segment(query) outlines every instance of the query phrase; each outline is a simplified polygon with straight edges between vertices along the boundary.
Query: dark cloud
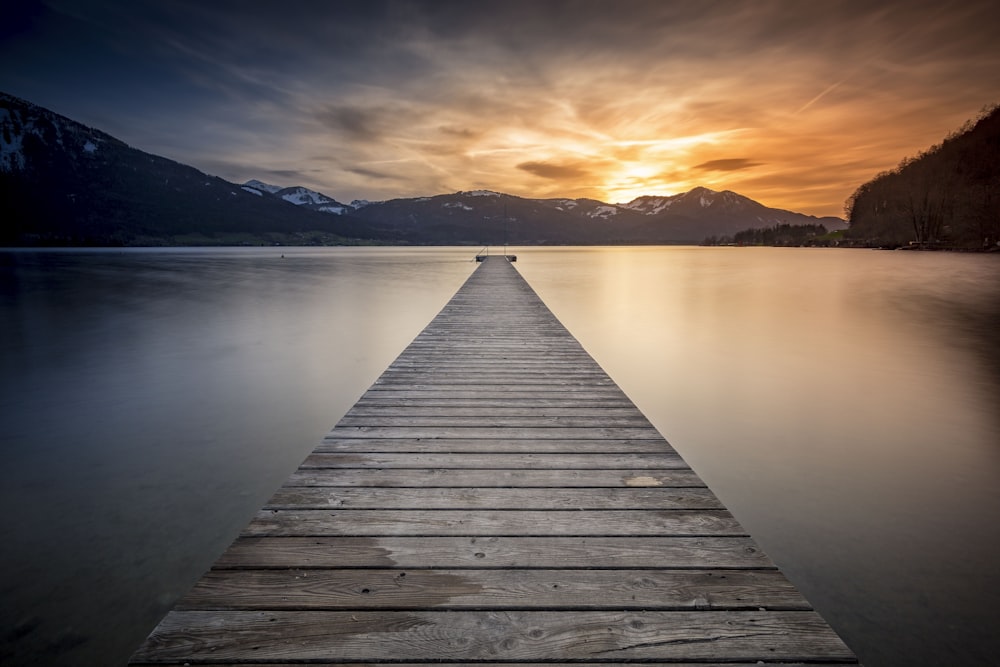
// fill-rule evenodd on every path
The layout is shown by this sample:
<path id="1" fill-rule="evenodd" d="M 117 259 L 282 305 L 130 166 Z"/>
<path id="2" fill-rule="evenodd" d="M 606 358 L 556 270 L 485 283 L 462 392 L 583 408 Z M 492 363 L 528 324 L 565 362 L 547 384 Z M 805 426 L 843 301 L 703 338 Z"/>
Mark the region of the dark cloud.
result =
<path id="1" fill-rule="evenodd" d="M 483 132 L 461 127 L 440 126 L 438 129 L 441 134 L 453 138 L 467 140 L 475 139 L 481 136 Z"/>
<path id="2" fill-rule="evenodd" d="M 708 161 L 694 166 L 691 169 L 707 171 L 719 171 L 726 172 L 747 169 L 761 165 L 763 163 L 755 162 L 745 158 L 731 158 L 729 159 L 717 159 Z"/>
<path id="3" fill-rule="evenodd" d="M 318 114 L 319 119 L 322 123 L 335 131 L 343 134 L 351 139 L 363 141 L 372 141 L 378 139 L 382 133 L 379 127 L 378 113 L 374 111 L 352 106 L 333 106 L 326 109 Z"/>
<path id="4" fill-rule="evenodd" d="M 362 167 L 354 166 L 345 168 L 345 171 L 350 173 L 368 178 L 379 180 L 388 180 L 397 179 L 398 177 L 392 174 Z"/>
<path id="5" fill-rule="evenodd" d="M 589 171 L 577 164 L 556 164 L 548 162 L 536 161 L 528 161 L 516 165 L 516 168 L 543 178 L 558 180 L 573 180 L 589 176 Z"/>
<path id="6" fill-rule="evenodd" d="M 274 169 L 265 169 L 261 172 L 266 176 L 295 181 L 296 180 L 314 179 L 317 170 Z"/>
<path id="7" fill-rule="evenodd" d="M 389 136 L 406 134 L 406 130 L 422 120 L 422 114 L 409 101 L 401 100 L 396 103 L 386 104 L 374 103 L 368 104 L 360 103 L 335 104 L 326 106 L 316 113 L 316 118 L 322 126 L 332 131 L 343 139 L 352 142 L 377 143 Z M 364 95 L 357 95 L 360 102 L 364 99 Z"/>

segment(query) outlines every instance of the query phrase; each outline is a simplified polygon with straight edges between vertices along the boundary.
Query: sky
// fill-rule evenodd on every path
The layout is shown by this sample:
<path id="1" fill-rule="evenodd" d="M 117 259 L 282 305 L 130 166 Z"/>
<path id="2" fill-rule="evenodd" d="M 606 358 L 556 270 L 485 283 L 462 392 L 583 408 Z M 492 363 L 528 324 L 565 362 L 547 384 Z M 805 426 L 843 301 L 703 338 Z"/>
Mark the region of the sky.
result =
<path id="1" fill-rule="evenodd" d="M 616 204 L 643 195 L 671 195 L 699 186 L 738 192 L 767 205 L 817 215 L 842 215 L 845 199 L 865 180 L 930 147 L 1000 100 L 1000 9 L 995 0 L 702 0 L 310 1 L 296 0 L 5 0 L 0 30 L 0 89 L 106 132 L 134 146 L 239 183 L 252 178 L 281 186 L 306 185 L 344 202 L 489 189 L 526 197 L 588 197 Z"/>

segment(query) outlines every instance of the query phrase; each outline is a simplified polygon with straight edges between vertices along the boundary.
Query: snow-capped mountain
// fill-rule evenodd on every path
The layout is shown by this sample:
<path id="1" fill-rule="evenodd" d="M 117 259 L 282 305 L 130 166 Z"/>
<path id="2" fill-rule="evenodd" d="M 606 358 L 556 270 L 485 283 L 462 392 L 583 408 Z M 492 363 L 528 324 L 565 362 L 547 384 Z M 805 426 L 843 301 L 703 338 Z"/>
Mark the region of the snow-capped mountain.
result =
<path id="1" fill-rule="evenodd" d="M 829 230 L 846 229 L 846 224 L 841 218 L 827 217 L 819 218 L 782 209 L 771 208 L 740 194 L 727 190 L 719 192 L 705 187 L 697 187 L 687 192 L 669 196 L 642 196 L 619 206 L 657 221 L 657 225 L 668 225 L 675 233 L 687 236 L 700 233 L 708 227 L 712 228 L 711 235 L 731 235 L 741 230 L 771 227 L 780 224 L 822 224 Z"/>
<path id="2" fill-rule="evenodd" d="M 0 93 L 0 245 L 138 245 L 282 243 L 313 244 L 343 243 L 352 238 L 390 242 L 373 225 L 349 216 L 335 216 L 294 206 L 271 195 L 242 187 L 166 158 L 142 152 L 109 135 L 11 95 Z"/>
<path id="3" fill-rule="evenodd" d="M 268 184 L 258 180 L 253 179 L 243 183 L 242 188 L 254 191 L 259 194 L 265 193 L 275 194 L 284 188 L 280 186 Z"/>
<path id="4" fill-rule="evenodd" d="M 681 214 L 688 216 L 704 217 L 707 213 L 714 217 L 727 216 L 736 216 L 740 217 L 753 216 L 760 222 L 770 225 L 789 222 L 791 218 L 803 217 L 803 214 L 767 207 L 749 198 L 728 190 L 718 192 L 705 187 L 697 187 L 687 192 L 669 196 L 643 196 L 617 206 L 641 213 L 648 216 L 656 216 L 664 213 Z"/>
<path id="5" fill-rule="evenodd" d="M 328 196 L 314 190 L 300 186 L 285 187 L 265 183 L 256 179 L 252 179 L 241 186 L 245 191 L 263 196 L 266 194 L 275 196 L 294 205 L 317 211 L 341 215 L 352 211 L 353 207 L 339 202 Z"/>
<path id="6" fill-rule="evenodd" d="M 669 196 L 641 196 L 627 203 L 617 205 L 648 215 L 656 215 L 664 211 L 683 209 L 704 209 L 713 208 L 717 211 L 721 209 L 728 210 L 739 210 L 761 205 L 746 197 L 730 191 L 717 192 L 705 187 L 697 187 L 687 192 Z"/>
<path id="7" fill-rule="evenodd" d="M 719 192 L 699 187 L 688 192 L 670 196 L 638 198 L 626 204 L 611 204 L 591 199 L 529 199 L 488 191 L 457 192 L 452 194 L 368 203 L 355 211 L 359 217 L 384 225 L 393 225 L 401 233 L 414 233 L 419 230 L 438 236 L 441 242 L 469 243 L 486 242 L 496 243 L 506 237 L 510 243 L 699 243 L 707 237 L 729 235 L 746 229 L 769 227 L 779 224 L 823 224 L 830 230 L 844 228 L 844 222 L 838 218 L 821 218 L 768 207 L 731 191 Z"/>
<path id="8" fill-rule="evenodd" d="M 510 243 L 570 243 L 581 244 L 610 242 L 616 232 L 612 223 L 621 212 L 639 218 L 635 213 L 594 200 L 584 199 L 528 199 L 488 190 L 475 190 L 425 197 L 395 199 L 381 202 L 366 202 L 353 212 L 357 217 L 382 226 L 391 226 L 401 236 L 434 243 L 473 244 L 502 243 L 505 237 Z"/>
<path id="9" fill-rule="evenodd" d="M 26 170 L 41 145 L 50 144 L 77 160 L 96 158 L 103 153 L 102 149 L 120 142 L 99 131 L 74 122 L 60 122 L 57 115 L 42 108 L 6 94 L 0 93 L 0 162 L 0 172 L 14 173 Z"/>

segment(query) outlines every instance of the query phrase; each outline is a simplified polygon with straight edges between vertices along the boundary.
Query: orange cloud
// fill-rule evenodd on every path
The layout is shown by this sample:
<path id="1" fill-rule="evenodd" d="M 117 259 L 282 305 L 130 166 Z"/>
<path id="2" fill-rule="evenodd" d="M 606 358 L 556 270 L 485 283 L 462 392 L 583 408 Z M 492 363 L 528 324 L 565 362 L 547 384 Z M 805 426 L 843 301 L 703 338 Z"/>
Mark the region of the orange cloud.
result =
<path id="1" fill-rule="evenodd" d="M 527 161 L 516 165 L 516 168 L 543 178 L 558 180 L 575 180 L 589 176 L 590 172 L 582 167 L 578 164 L 557 164 L 546 162 Z"/>
<path id="2" fill-rule="evenodd" d="M 742 170 L 751 168 L 762 165 L 761 163 L 752 161 L 744 158 L 731 158 L 729 159 L 721 159 L 711 160 L 691 167 L 695 170 L 712 171 L 721 171 L 725 172 Z"/>

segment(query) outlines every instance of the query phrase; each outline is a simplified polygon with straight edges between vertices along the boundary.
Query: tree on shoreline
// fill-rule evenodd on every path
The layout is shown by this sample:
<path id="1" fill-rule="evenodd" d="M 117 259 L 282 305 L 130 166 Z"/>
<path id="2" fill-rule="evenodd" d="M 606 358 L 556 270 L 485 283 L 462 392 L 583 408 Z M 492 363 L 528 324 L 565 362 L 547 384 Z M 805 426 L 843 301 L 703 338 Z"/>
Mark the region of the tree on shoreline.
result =
<path id="1" fill-rule="evenodd" d="M 746 229 L 737 233 L 733 236 L 713 237 L 706 238 L 703 245 L 775 246 L 800 246 L 813 244 L 817 238 L 827 234 L 827 228 L 821 224 L 815 224 L 795 225 L 787 223 L 781 223 L 771 227 Z"/>
<path id="2" fill-rule="evenodd" d="M 904 159 L 896 169 L 881 173 L 859 187 L 846 202 L 845 210 L 849 226 L 844 238 L 857 242 L 893 246 L 912 244 L 926 247 L 987 248 L 1000 246 L 1000 105 L 986 108 L 976 121 L 971 121 L 937 145 L 915 157 Z"/>

